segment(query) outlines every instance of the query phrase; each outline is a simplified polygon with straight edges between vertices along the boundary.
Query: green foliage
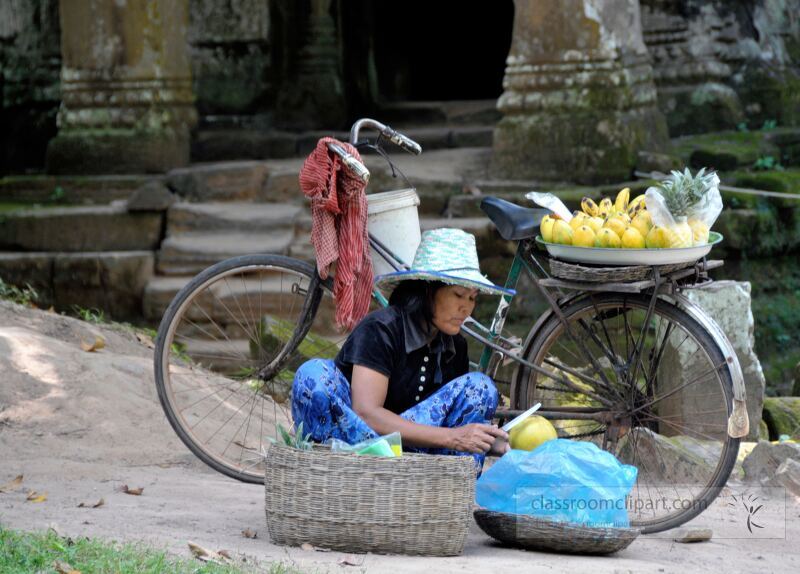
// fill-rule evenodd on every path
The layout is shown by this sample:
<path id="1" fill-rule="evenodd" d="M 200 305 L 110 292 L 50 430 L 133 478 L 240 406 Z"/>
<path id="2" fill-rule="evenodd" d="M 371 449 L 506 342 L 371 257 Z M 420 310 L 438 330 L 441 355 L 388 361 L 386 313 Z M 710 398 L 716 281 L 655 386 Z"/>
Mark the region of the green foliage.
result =
<path id="1" fill-rule="evenodd" d="M 5 283 L 1 277 L 0 280 L 0 299 L 8 300 L 21 305 L 30 306 L 34 305 L 38 298 L 38 292 L 29 284 L 27 284 L 22 288 Z"/>
<path id="2" fill-rule="evenodd" d="M 178 342 L 173 342 L 170 347 L 170 352 L 181 360 L 188 364 L 194 363 L 191 357 L 187 352 L 187 348 L 186 344 Z M 155 337 L 152 338 L 155 340 Z"/>
<path id="3" fill-rule="evenodd" d="M 65 199 L 66 194 L 63 188 L 57 185 L 54 190 L 49 197 L 49 201 L 53 203 L 59 203 Z"/>
<path id="4" fill-rule="evenodd" d="M 85 308 L 78 305 L 73 305 L 72 309 L 75 315 L 83 321 L 90 322 L 95 324 L 106 323 L 107 321 L 103 311 L 96 308 Z"/>
<path id="5" fill-rule="evenodd" d="M 312 450 L 311 433 L 303 434 L 303 423 L 301 422 L 297 427 L 295 435 L 293 435 L 282 426 L 279 422 L 277 426 L 282 442 L 287 446 L 301 450 Z M 271 442 L 275 442 L 275 439 L 270 438 Z"/>
<path id="6" fill-rule="evenodd" d="M 759 157 L 753 165 L 753 169 L 758 171 L 775 170 L 783 170 L 784 168 L 775 157 L 770 155 Z"/>
<path id="7" fill-rule="evenodd" d="M 269 567 L 256 570 L 256 565 L 246 568 L 241 566 L 216 564 L 175 558 L 163 551 L 151 549 L 139 544 L 121 544 L 113 542 L 103 542 L 86 538 L 73 539 L 59 536 L 51 531 L 44 533 L 20 533 L 0 527 L 0 573 L 15 573 L 55 572 L 54 562 L 65 562 L 74 569 L 83 573 L 148 574 L 161 574 L 167 572 L 174 574 L 242 574 L 248 572 L 268 572 L 272 574 L 299 574 L 299 570 L 281 563 L 271 563 Z"/>

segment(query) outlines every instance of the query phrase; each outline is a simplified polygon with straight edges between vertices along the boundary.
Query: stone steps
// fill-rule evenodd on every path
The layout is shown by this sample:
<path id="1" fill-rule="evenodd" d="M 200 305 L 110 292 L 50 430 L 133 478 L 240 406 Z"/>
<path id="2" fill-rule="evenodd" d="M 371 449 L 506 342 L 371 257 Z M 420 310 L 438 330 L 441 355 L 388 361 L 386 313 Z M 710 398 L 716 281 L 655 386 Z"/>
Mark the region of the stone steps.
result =
<path id="1" fill-rule="evenodd" d="M 294 230 L 282 228 L 273 231 L 253 233 L 247 232 L 219 232 L 195 231 L 167 237 L 162 244 L 158 255 L 157 272 L 166 275 L 185 275 L 198 273 L 210 265 L 228 258 L 240 255 L 262 253 L 287 254 L 294 238 Z"/>
<path id="2" fill-rule="evenodd" d="M 167 216 L 167 236 L 173 236 L 180 233 L 192 231 L 237 231 L 268 232 L 283 228 L 293 228 L 296 220 L 303 210 L 301 205 L 240 202 L 222 202 L 196 203 L 182 202 L 173 205 L 169 210 Z"/>
<path id="3" fill-rule="evenodd" d="M 0 250 L 84 252 L 109 251 L 128 251 L 154 249 L 160 241 L 162 229 L 162 215 L 156 212 L 140 213 L 129 213 L 124 201 L 118 201 L 108 205 L 53 207 L 14 211 L 3 215 L 0 227 Z"/>
<path id="4" fill-rule="evenodd" d="M 274 159 L 304 157 L 313 150 L 320 138 L 330 136 L 343 141 L 349 141 L 349 131 L 315 131 L 296 134 L 285 132 L 265 132 L 261 130 L 241 128 L 243 129 L 206 129 L 199 132 L 192 148 L 192 162 L 203 162 L 240 159 Z M 430 127 L 430 123 L 426 123 L 426 127 L 405 127 L 398 125 L 392 126 L 417 141 L 426 150 L 437 150 L 451 148 L 476 147 L 488 147 L 492 146 L 493 125 L 482 125 L 477 123 L 461 125 L 438 125 Z"/>
<path id="5" fill-rule="evenodd" d="M 493 126 L 502 118 L 502 114 L 497 110 L 497 100 L 493 99 L 483 100 L 437 101 L 409 101 L 391 102 L 382 104 L 376 116 L 383 122 L 405 126 L 409 126 L 436 123 L 451 125 L 468 124 L 476 125 Z"/>

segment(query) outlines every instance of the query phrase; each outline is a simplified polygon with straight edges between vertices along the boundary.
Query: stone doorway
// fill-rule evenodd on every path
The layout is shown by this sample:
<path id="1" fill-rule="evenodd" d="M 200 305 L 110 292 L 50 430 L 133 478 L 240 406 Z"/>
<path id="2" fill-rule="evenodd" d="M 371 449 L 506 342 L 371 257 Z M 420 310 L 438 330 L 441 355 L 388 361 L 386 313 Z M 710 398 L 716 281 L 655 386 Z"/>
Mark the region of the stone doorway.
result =
<path id="1" fill-rule="evenodd" d="M 505 63 L 511 42 L 514 8 L 512 0 L 498 0 L 489 4 L 476 0 L 411 0 L 395 1 L 349 0 L 338 4 L 345 60 L 344 73 L 345 84 L 359 93 L 347 94 L 349 98 L 376 105 L 389 102 L 407 102 L 469 100 L 495 100 L 501 95 Z"/>

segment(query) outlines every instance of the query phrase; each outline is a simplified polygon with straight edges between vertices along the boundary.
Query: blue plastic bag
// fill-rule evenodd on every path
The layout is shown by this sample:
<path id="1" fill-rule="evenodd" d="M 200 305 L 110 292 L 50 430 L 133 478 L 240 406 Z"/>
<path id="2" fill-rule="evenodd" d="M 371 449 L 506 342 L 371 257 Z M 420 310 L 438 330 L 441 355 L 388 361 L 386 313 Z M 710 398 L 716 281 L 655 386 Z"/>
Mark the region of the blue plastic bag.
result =
<path id="1" fill-rule="evenodd" d="M 627 497 L 639 474 L 636 467 L 620 463 L 611 453 L 602 450 L 593 443 L 556 439 L 544 443 L 533 451 L 511 450 L 481 475 L 476 486 L 476 503 L 489 510 L 519 514 L 529 514 L 556 521 L 574 523 L 594 527 L 629 527 L 629 521 L 626 504 Z"/>

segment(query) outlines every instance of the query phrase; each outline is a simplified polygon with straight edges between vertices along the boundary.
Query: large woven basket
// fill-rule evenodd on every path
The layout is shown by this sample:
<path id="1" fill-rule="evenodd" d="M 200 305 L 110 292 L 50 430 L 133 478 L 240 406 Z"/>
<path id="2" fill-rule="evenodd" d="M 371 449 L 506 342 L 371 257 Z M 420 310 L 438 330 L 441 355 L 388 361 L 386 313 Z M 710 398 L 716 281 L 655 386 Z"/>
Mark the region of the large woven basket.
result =
<path id="1" fill-rule="evenodd" d="M 638 537 L 640 530 L 632 528 L 597 528 L 552 521 L 527 515 L 513 514 L 479 509 L 474 512 L 475 519 L 480 528 L 488 535 L 507 544 L 528 549 L 578 554 L 609 554 L 626 548 Z"/>
<path id="2" fill-rule="evenodd" d="M 442 556 L 457 555 L 462 552 L 471 520 L 476 474 L 472 457 L 404 453 L 402 457 L 388 458 L 331 452 L 327 447 L 316 447 L 309 452 L 273 443 L 267 452 L 265 463 L 265 495 L 267 524 L 271 539 L 275 544 L 290 545 L 311 544 L 315 546 L 354 553 L 365 552 Z"/>

